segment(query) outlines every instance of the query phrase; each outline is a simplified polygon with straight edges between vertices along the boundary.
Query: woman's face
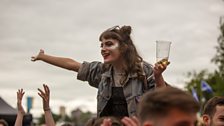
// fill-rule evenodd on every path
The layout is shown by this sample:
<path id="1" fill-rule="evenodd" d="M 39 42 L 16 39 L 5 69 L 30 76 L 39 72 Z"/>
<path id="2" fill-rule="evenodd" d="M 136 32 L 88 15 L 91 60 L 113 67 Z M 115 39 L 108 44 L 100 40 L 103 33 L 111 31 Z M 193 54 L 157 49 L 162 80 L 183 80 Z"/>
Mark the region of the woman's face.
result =
<path id="1" fill-rule="evenodd" d="M 115 39 L 102 39 L 101 44 L 101 54 L 103 58 L 105 64 L 106 63 L 111 64 L 118 63 L 120 58 L 121 58 L 119 47 L 119 41 Z"/>

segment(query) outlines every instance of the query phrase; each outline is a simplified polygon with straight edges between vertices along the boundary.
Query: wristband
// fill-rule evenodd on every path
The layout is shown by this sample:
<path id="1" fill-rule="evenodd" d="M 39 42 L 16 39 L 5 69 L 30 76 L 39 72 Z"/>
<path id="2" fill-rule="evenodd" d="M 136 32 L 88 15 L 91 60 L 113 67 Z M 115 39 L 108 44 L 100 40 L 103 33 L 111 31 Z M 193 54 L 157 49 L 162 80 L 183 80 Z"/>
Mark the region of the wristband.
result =
<path id="1" fill-rule="evenodd" d="M 44 111 L 50 111 L 50 108 L 44 108 Z"/>

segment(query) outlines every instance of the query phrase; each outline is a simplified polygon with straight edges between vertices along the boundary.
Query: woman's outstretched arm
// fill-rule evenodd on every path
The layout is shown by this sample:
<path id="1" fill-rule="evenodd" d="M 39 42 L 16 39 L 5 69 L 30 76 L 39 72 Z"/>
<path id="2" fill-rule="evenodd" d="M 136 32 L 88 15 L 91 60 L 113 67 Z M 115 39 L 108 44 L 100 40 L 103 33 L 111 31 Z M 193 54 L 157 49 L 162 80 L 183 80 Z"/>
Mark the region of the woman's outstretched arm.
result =
<path id="1" fill-rule="evenodd" d="M 31 61 L 36 61 L 40 60 L 53 65 L 69 70 L 71 70 L 77 72 L 78 72 L 79 69 L 81 65 L 82 64 L 72 59 L 68 58 L 61 57 L 51 56 L 44 53 L 44 50 L 41 49 L 39 53 L 37 54 L 39 55 L 33 56 L 31 57 Z"/>

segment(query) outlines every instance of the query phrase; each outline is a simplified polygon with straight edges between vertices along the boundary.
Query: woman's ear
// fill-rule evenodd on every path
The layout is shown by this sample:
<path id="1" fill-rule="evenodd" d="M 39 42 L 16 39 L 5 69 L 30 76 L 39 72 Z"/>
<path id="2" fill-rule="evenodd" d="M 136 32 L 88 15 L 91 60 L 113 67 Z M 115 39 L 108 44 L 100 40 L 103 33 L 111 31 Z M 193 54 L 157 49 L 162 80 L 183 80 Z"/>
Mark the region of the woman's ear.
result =
<path id="1" fill-rule="evenodd" d="M 206 126 L 210 124 L 211 120 L 209 115 L 205 114 L 202 116 L 203 122 Z"/>

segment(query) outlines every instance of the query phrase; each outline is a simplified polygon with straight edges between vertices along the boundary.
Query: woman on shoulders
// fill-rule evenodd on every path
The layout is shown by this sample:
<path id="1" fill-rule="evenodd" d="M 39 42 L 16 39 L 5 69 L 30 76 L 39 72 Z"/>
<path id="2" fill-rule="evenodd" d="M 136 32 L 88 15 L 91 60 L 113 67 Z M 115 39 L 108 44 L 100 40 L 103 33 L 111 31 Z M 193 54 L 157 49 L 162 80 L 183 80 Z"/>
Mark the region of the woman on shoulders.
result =
<path id="1" fill-rule="evenodd" d="M 51 64 L 60 67 L 78 72 L 77 79 L 84 81 L 88 81 L 91 86 L 98 88 L 97 103 L 97 114 L 99 117 L 106 116 L 115 116 L 121 118 L 125 116 L 132 116 L 136 114 L 136 108 L 139 101 L 144 92 L 152 90 L 159 87 L 165 87 L 166 85 L 162 75 L 168 64 L 164 64 L 159 62 L 153 66 L 143 61 L 141 57 L 138 53 L 134 44 L 131 38 L 131 26 L 122 26 L 120 29 L 119 25 L 106 30 L 101 34 L 99 38 L 101 47 L 101 54 L 103 58 L 103 63 L 97 61 L 91 62 L 85 62 L 81 63 L 72 59 L 68 58 L 58 57 L 46 55 L 42 49 L 37 56 L 33 56 L 32 59 L 33 61 L 40 60 Z"/>

